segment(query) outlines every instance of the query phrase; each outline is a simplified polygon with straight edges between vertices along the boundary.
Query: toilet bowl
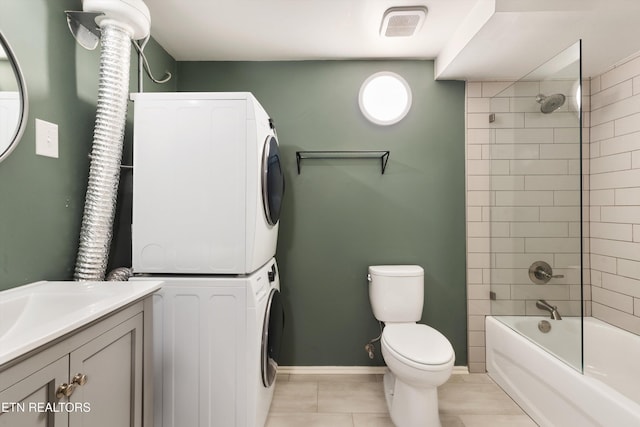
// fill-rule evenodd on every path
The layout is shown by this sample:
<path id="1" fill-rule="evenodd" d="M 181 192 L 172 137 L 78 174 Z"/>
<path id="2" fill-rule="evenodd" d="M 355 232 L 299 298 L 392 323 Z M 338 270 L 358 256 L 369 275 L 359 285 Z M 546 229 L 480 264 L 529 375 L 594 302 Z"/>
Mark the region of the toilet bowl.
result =
<path id="1" fill-rule="evenodd" d="M 445 336 L 431 326 L 415 323 L 421 318 L 423 303 L 423 284 L 424 270 L 418 266 L 369 266 L 370 298 L 375 318 L 385 323 L 381 339 L 382 355 L 389 370 L 384 376 L 384 391 L 391 418 L 396 427 L 441 427 L 438 411 L 437 387 L 446 382 L 450 376 L 454 365 L 455 355 L 453 348 Z"/>
<path id="2" fill-rule="evenodd" d="M 447 339 L 438 331 L 426 325 L 418 324 L 398 324 L 385 326 L 381 340 L 382 354 L 389 371 L 385 376 L 385 394 L 391 417 L 396 427 L 440 427 L 438 408 L 437 387 L 445 383 L 451 375 L 455 358 L 453 348 Z"/>

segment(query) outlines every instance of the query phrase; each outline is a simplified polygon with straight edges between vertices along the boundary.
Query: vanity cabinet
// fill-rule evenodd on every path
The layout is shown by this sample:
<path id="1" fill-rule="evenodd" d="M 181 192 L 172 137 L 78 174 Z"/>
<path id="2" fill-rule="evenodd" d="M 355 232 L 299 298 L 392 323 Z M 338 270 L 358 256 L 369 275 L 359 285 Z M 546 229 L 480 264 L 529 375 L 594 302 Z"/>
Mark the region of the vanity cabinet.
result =
<path id="1" fill-rule="evenodd" d="M 68 415 L 60 412 L 42 412 L 37 410 L 39 405 L 58 402 L 55 396 L 57 387 L 68 380 L 68 357 L 64 357 L 32 373 L 8 388 L 0 392 L 0 426 L 8 427 L 54 426 L 59 427 L 68 425 Z M 6 382 L 2 381 L 0 384 L 4 387 Z M 20 370 L 25 366 L 19 366 Z"/>
<path id="2" fill-rule="evenodd" d="M 0 427 L 33 427 L 37 426 L 76 427 L 128 426 L 133 427 L 149 426 L 152 420 L 143 420 L 143 385 L 145 381 L 145 347 L 150 346 L 144 342 L 145 316 L 151 317 L 149 312 L 145 314 L 144 307 L 152 305 L 149 299 L 134 304 L 116 313 L 105 317 L 80 330 L 66 336 L 44 348 L 36 350 L 8 366 L 0 366 Z"/>

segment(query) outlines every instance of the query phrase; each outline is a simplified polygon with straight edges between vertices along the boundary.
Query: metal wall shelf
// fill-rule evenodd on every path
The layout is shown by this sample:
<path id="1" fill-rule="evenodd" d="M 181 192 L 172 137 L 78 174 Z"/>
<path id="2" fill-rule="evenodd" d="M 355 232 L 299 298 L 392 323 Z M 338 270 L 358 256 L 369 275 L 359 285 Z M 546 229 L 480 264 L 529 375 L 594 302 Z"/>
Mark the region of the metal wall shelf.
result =
<path id="1" fill-rule="evenodd" d="M 377 150 L 357 150 L 349 151 L 338 150 L 334 151 L 296 151 L 296 158 L 298 175 L 301 173 L 301 161 L 304 159 L 380 159 L 381 165 L 381 173 L 384 174 L 390 154 L 390 151 Z"/>

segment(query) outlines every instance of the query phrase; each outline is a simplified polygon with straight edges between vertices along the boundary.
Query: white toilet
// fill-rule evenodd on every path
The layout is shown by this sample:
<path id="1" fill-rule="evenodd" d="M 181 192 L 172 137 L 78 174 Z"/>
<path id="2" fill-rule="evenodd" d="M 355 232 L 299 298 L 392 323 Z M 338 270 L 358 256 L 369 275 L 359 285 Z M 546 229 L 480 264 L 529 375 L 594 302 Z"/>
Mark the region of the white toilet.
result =
<path id="1" fill-rule="evenodd" d="M 381 339 L 382 355 L 389 369 L 384 378 L 385 395 L 392 421 L 398 427 L 441 427 L 438 409 L 437 387 L 448 381 L 452 371 L 455 357 L 453 348 L 447 338 L 438 331 L 426 325 L 415 323 L 421 318 L 424 300 L 424 270 L 418 265 L 381 265 L 369 267 L 369 296 L 374 315 L 378 320 L 385 323 Z"/>

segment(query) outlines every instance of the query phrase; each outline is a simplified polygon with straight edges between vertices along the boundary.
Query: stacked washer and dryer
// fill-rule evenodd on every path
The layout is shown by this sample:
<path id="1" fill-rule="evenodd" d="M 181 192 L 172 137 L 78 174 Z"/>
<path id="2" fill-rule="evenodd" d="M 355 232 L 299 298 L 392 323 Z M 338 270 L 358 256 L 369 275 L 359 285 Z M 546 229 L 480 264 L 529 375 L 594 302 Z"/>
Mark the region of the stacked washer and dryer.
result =
<path id="1" fill-rule="evenodd" d="M 159 427 L 262 427 L 265 423 L 274 389 L 284 318 L 275 253 L 284 182 L 276 133 L 271 119 L 251 93 L 185 93 L 134 93 L 134 174 L 132 240 L 134 280 L 162 280 L 166 283 L 154 298 L 154 426 Z"/>

